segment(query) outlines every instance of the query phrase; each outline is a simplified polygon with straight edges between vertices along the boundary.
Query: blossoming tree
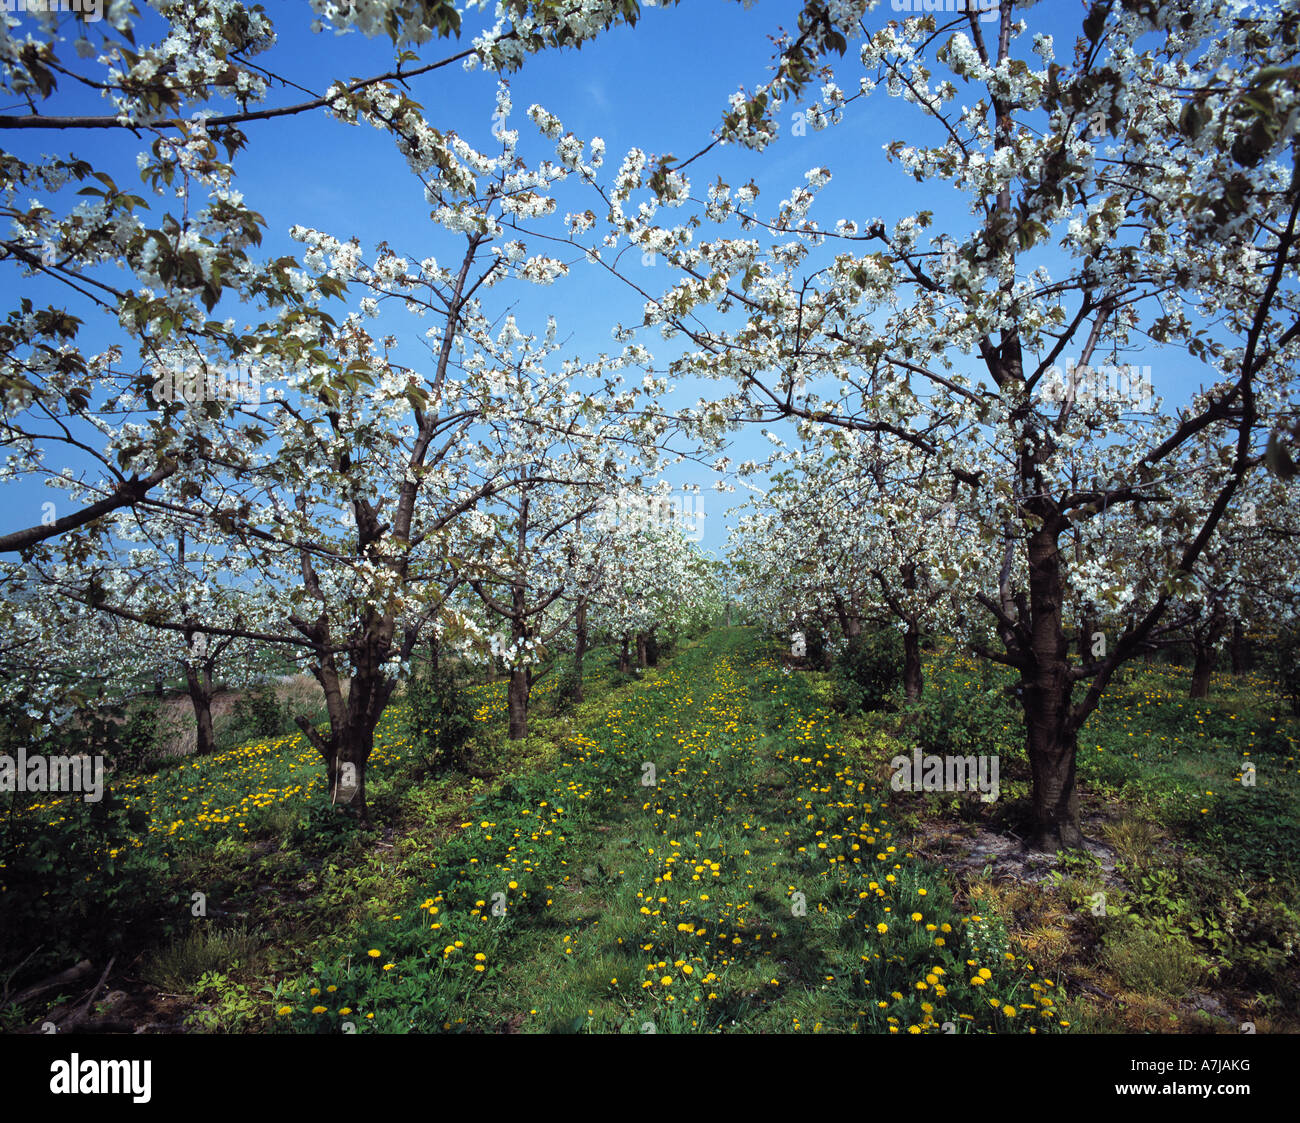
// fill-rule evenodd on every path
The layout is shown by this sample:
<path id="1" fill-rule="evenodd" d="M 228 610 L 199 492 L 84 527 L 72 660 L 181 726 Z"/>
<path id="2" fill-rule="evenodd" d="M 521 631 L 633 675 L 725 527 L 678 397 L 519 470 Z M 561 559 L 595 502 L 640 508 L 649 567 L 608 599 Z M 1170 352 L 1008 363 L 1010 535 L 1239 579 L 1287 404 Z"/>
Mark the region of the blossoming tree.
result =
<path id="1" fill-rule="evenodd" d="M 1082 845 L 1074 778 L 1077 735 L 1118 668 L 1141 648 L 1195 568 L 1279 420 L 1295 416 L 1290 400 L 1300 329 L 1296 276 L 1300 173 L 1292 148 L 1298 16 L 1281 8 L 1245 15 L 1224 0 L 1196 0 L 1179 8 L 1100 1 L 1091 5 L 1071 45 L 1031 31 L 1015 0 L 1001 0 L 994 24 L 974 13 L 920 15 L 867 29 L 865 3 L 829 5 L 825 18 L 843 34 L 825 50 L 861 38 L 852 94 L 827 77 L 816 122 L 844 130 L 855 103 L 883 97 L 915 119 L 914 140 L 888 144 L 886 154 L 911 184 L 902 217 L 817 223 L 811 211 L 832 170 L 820 165 L 766 219 L 756 211 L 756 189 L 715 182 L 689 218 L 667 226 L 653 208 L 629 206 L 639 192 L 677 208 L 692 201 L 686 168 L 631 153 L 613 187 L 611 235 L 665 253 L 675 283 L 646 301 L 642 325 L 686 338 L 689 348 L 673 370 L 732 382 L 734 389 L 701 407 L 704 412 L 764 422 L 786 417 L 816 429 L 886 434 L 926 455 L 929 474 L 957 481 L 1000 579 L 993 593 L 979 595 L 1001 642 L 981 653 L 1014 669 L 1020 677 L 1033 784 L 1033 843 L 1044 848 Z M 1161 556 L 1161 592 L 1097 659 L 1075 662 L 1069 655 L 1064 611 L 1070 567 L 1061 547 L 1070 530 L 1122 505 L 1157 528 L 1170 514 L 1164 478 L 1179 449 L 1200 433 L 1224 450 L 1230 467 L 1183 546 Z M 1142 339 L 1157 348 L 1164 364 L 1199 371 L 1204 391 L 1167 415 L 1131 374 L 1133 350 Z M 766 147 L 790 72 L 790 36 L 768 89 L 733 105 L 719 139 Z M 936 215 L 920 202 L 935 187 L 966 195 L 972 220 L 930 234 Z M 1090 371 L 1108 361 L 1125 376 L 1103 389 L 1058 371 Z M 1108 566 L 1109 582 L 1122 591 L 1129 579 L 1120 566 Z"/>

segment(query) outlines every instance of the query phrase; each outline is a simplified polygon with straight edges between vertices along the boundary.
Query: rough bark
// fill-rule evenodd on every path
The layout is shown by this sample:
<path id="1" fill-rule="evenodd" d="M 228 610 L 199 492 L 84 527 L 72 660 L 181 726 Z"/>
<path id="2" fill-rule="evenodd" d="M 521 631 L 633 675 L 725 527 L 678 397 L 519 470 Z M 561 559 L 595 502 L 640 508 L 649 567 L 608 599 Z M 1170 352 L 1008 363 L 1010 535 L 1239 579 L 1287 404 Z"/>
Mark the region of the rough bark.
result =
<path id="1" fill-rule="evenodd" d="M 920 631 L 915 621 L 909 621 L 904 637 L 904 669 L 903 673 L 905 696 L 909 701 L 919 700 L 923 691 L 923 675 L 920 650 Z"/>
<path id="2" fill-rule="evenodd" d="M 1031 768 L 1033 816 L 1030 844 L 1035 849 L 1054 851 L 1065 848 L 1083 848 L 1084 839 L 1080 826 L 1075 778 L 1077 733 L 1070 719 L 1072 686 L 1067 657 L 1068 647 L 1063 625 L 1061 566 L 1057 543 L 1058 529 L 1054 521 L 1046 521 L 1030 538 L 1028 550 L 1030 598 L 1030 644 L 1028 664 L 1022 669 L 1021 698 L 1026 720 L 1027 749 Z"/>
<path id="3" fill-rule="evenodd" d="M 373 746 L 373 730 L 353 728 L 346 731 L 333 761 L 327 770 L 333 802 L 346 813 L 353 814 L 362 822 L 368 822 L 368 808 L 366 800 L 366 773 L 369 756 Z"/>
<path id="4" fill-rule="evenodd" d="M 1249 663 L 1249 644 L 1245 636 L 1245 631 L 1243 623 L 1240 619 L 1234 619 L 1229 646 L 1232 674 L 1239 675 L 1246 673 Z"/>
<path id="5" fill-rule="evenodd" d="M 214 752 L 216 746 L 211 708 L 212 686 L 210 669 L 205 668 L 202 670 L 187 662 L 184 667 L 189 695 L 195 715 L 197 733 L 196 754 L 202 756 L 208 755 Z"/>
<path id="6" fill-rule="evenodd" d="M 584 660 L 588 645 L 587 602 L 585 597 L 579 600 L 575 617 L 574 677 L 570 695 L 574 702 L 582 702 L 584 698 Z"/>
<path id="7" fill-rule="evenodd" d="M 855 604 L 836 594 L 834 599 L 835 611 L 835 619 L 841 633 L 847 640 L 862 634 L 863 622 Z"/>
<path id="8" fill-rule="evenodd" d="M 317 731 L 304 716 L 295 719 L 304 733 L 321 754 L 326 766 L 331 802 L 344 813 L 354 816 L 364 825 L 369 822 L 366 798 L 366 768 L 374 745 L 374 731 L 395 687 L 395 682 L 384 673 L 384 663 L 391 648 L 393 636 L 393 619 L 376 613 L 367 616 L 363 633 L 352 651 L 353 672 L 346 697 L 333 653 L 325 647 L 320 651 L 313 671 L 324 692 L 330 724 L 328 734 Z M 327 639 L 327 630 L 321 623 L 317 635 Z"/>
<path id="9" fill-rule="evenodd" d="M 1215 663 L 1214 652 L 1203 643 L 1194 643 L 1194 660 L 1191 680 L 1188 697 L 1193 699 L 1208 698 L 1210 694 L 1210 682 Z"/>
<path id="10" fill-rule="evenodd" d="M 1079 661 L 1084 665 L 1094 662 L 1092 651 L 1093 637 L 1097 629 L 1095 616 L 1090 612 L 1081 613 L 1079 625 L 1080 631 L 1077 642 L 1077 653 Z"/>
<path id="11" fill-rule="evenodd" d="M 1220 607 L 1216 607 L 1207 623 L 1192 629 L 1193 669 L 1188 698 L 1209 698 L 1211 677 L 1217 662 L 1217 645 L 1227 627 L 1226 612 Z"/>
<path id="12" fill-rule="evenodd" d="M 923 689 L 922 667 L 920 653 L 920 630 L 917 617 L 898 612 L 899 604 L 894 598 L 890 598 L 891 608 L 899 615 L 903 616 L 906 626 L 904 637 L 904 664 L 903 673 L 905 696 L 908 701 L 915 701 L 920 699 Z M 910 561 L 901 567 L 902 588 L 909 593 L 915 592 L 917 584 L 915 561 Z"/>
<path id="13" fill-rule="evenodd" d="M 525 666 L 511 668 L 507 697 L 509 729 L 508 735 L 510 740 L 518 740 L 527 736 L 528 722 L 528 709 L 531 687 L 531 671 Z M 512 643 L 515 648 L 528 638 L 526 615 L 526 588 L 522 579 L 517 578 L 512 585 L 512 607 L 511 633 Z"/>
<path id="14" fill-rule="evenodd" d="M 525 738 L 528 734 L 528 706 L 530 691 L 529 674 L 528 669 L 520 667 L 511 671 L 508 689 L 508 707 L 509 739 L 516 740 Z"/>

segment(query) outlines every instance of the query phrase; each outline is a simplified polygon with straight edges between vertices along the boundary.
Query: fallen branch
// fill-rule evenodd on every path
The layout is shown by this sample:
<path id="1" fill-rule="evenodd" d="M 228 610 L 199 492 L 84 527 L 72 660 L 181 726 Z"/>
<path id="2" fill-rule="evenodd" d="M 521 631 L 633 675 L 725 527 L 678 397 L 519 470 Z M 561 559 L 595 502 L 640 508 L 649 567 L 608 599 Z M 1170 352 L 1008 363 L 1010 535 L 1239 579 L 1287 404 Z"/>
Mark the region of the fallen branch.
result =
<path id="1" fill-rule="evenodd" d="M 20 1006 L 43 994 L 79 980 L 90 974 L 93 968 L 90 960 L 83 960 L 75 965 L 45 980 L 29 986 L 15 994 L 9 1001 Z"/>
<path id="2" fill-rule="evenodd" d="M 85 1021 L 92 1005 L 104 985 L 115 962 L 115 957 L 110 960 L 100 978 L 83 1003 L 64 1019 L 55 1022 L 59 1032 L 66 1032 L 78 1026 Z"/>

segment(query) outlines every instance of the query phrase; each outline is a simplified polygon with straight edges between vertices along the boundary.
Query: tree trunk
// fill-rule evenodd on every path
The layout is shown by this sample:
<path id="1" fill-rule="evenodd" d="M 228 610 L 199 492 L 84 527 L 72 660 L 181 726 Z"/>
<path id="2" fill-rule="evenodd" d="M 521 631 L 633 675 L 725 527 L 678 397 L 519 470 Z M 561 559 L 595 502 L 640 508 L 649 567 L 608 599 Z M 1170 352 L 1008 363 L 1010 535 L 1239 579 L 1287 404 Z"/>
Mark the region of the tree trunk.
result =
<path id="1" fill-rule="evenodd" d="M 195 714 L 197 734 L 196 755 L 205 756 L 214 752 L 216 746 L 211 708 L 211 672 L 207 668 L 202 672 L 187 662 L 184 667 L 188 691 Z"/>
<path id="2" fill-rule="evenodd" d="M 659 645 L 655 628 L 651 628 L 646 636 L 645 642 L 646 664 L 651 667 L 657 666 L 659 658 Z"/>
<path id="3" fill-rule="evenodd" d="M 921 699 L 923 689 L 923 676 L 920 649 L 920 636 L 919 629 L 914 621 L 909 621 L 904 637 L 904 678 L 905 696 L 909 702 Z"/>
<path id="4" fill-rule="evenodd" d="M 530 689 L 528 668 L 520 667 L 511 671 L 508 689 L 508 704 L 509 740 L 519 740 L 525 738 L 528 733 L 528 705 Z"/>
<path id="5" fill-rule="evenodd" d="M 636 635 L 636 650 L 637 664 L 639 668 L 644 669 L 647 665 L 647 647 L 645 635 L 639 631 Z"/>
<path id="6" fill-rule="evenodd" d="M 299 715 L 294 719 L 324 759 L 331 803 L 342 813 L 355 816 L 361 824 L 368 824 L 368 808 L 366 802 L 366 768 L 373 745 L 374 721 L 370 720 L 370 707 L 354 713 L 352 699 L 357 693 L 366 693 L 367 684 L 358 682 L 360 676 L 353 677 L 346 710 L 340 705 L 338 695 L 332 697 L 327 689 L 327 704 L 331 717 L 331 727 L 328 735 L 323 735 L 313 727 L 306 717 Z"/>
<path id="7" fill-rule="evenodd" d="M 525 664 L 511 669 L 508 688 L 508 699 L 509 740 L 518 740 L 527 736 L 529 699 L 531 686 L 531 672 Z M 521 579 L 515 578 L 512 587 L 512 626 L 511 631 L 512 647 L 517 654 L 522 644 L 529 638 L 526 620 L 526 587 Z"/>
<path id="8" fill-rule="evenodd" d="M 842 635 L 848 640 L 861 635 L 863 626 L 862 618 L 858 613 L 855 603 L 846 603 L 842 596 L 835 594 L 835 615 Z"/>
<path id="9" fill-rule="evenodd" d="M 1217 603 L 1203 632 L 1193 628 L 1192 636 L 1194 659 L 1192 679 L 1189 691 L 1189 698 L 1207 698 L 1210 694 L 1210 680 L 1217 661 L 1217 646 L 1227 626 L 1227 615 L 1221 604 Z"/>
<path id="10" fill-rule="evenodd" d="M 1076 784 L 1077 735 L 1062 718 L 1060 703 L 1045 696 L 1051 685 L 1051 677 L 1039 675 L 1044 682 L 1036 688 L 1026 687 L 1024 697 L 1027 726 L 1027 742 L 1032 773 L 1033 823 L 1030 845 L 1036 850 L 1055 851 L 1064 848 L 1083 848 L 1084 840 L 1080 826 Z M 1031 704 L 1031 695 L 1037 696 Z"/>
<path id="11" fill-rule="evenodd" d="M 368 809 L 366 799 L 366 773 L 368 761 L 373 745 L 373 728 L 351 728 L 345 732 L 332 768 L 328 769 L 331 796 L 334 804 L 346 813 L 355 815 L 362 824 L 368 822 Z"/>
<path id="12" fill-rule="evenodd" d="M 624 633 L 621 638 L 621 646 L 618 659 L 618 671 L 622 673 L 628 673 L 630 668 L 629 637 L 627 633 Z"/>
<path id="13" fill-rule="evenodd" d="M 436 671 L 439 669 L 440 655 L 440 645 L 438 637 L 436 633 L 430 635 L 428 643 L 430 666 L 432 670 Z"/>
<path id="14" fill-rule="evenodd" d="M 1248 652 L 1248 645 L 1245 635 L 1243 621 L 1234 618 L 1229 649 L 1232 675 L 1240 675 L 1246 673 L 1249 661 Z"/>
<path id="15" fill-rule="evenodd" d="M 725 626 L 729 628 L 732 626 L 732 604 L 728 601 L 725 607 Z"/>
<path id="16" fill-rule="evenodd" d="M 582 702 L 584 698 L 584 659 L 588 644 L 587 609 L 586 598 L 581 598 L 578 603 L 575 621 L 574 676 L 570 697 L 575 702 Z"/>
<path id="17" fill-rule="evenodd" d="M 1215 663 L 1215 653 L 1212 647 L 1201 641 L 1195 641 L 1194 646 L 1194 662 L 1188 697 L 1194 699 L 1210 697 L 1210 682 Z"/>
<path id="18" fill-rule="evenodd" d="M 394 626 L 393 618 L 374 613 L 366 617 L 363 637 L 352 651 L 352 675 L 345 700 L 334 652 L 328 647 L 329 635 L 323 625 L 311 633 L 320 645 L 313 672 L 324 691 L 330 726 L 327 735 L 315 729 L 307 718 L 299 715 L 294 719 L 325 760 L 331 803 L 344 814 L 355 816 L 362 825 L 369 825 L 366 797 L 366 772 L 374 741 L 374 731 L 390 699 L 396 682 L 385 674 L 384 665 L 392 649 Z"/>
<path id="19" fill-rule="evenodd" d="M 364 824 L 368 823 L 368 809 L 366 801 L 366 774 L 368 761 L 373 749 L 374 731 L 396 685 L 385 673 L 384 664 L 391 650 L 393 623 L 389 617 L 373 616 L 367 622 L 367 640 L 354 660 L 355 672 L 350 682 L 344 726 L 335 744 L 338 777 L 331 789 L 335 804 L 348 813 L 353 814 Z"/>
<path id="20" fill-rule="evenodd" d="M 1025 712 L 1027 749 L 1031 768 L 1033 816 L 1030 846 L 1045 851 L 1084 847 L 1075 782 L 1077 734 L 1070 720 L 1071 685 L 1062 612 L 1061 565 L 1057 542 L 1059 528 L 1055 520 L 1046 520 L 1028 541 L 1030 601 L 1030 647 L 1027 664 L 1022 670 L 1022 704 Z"/>
<path id="21" fill-rule="evenodd" d="M 1089 610 L 1080 616 L 1080 633 L 1078 639 L 1078 656 L 1080 663 L 1087 665 L 1093 662 L 1096 657 L 1092 654 L 1093 636 L 1097 630 L 1096 617 Z"/>

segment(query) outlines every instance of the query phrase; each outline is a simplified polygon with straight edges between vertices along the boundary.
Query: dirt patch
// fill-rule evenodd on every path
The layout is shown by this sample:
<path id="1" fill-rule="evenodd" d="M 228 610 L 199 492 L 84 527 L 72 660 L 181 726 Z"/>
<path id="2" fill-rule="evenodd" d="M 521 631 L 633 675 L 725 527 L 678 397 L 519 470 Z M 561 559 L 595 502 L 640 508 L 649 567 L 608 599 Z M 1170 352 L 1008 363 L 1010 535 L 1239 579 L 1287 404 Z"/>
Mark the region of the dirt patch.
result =
<path id="1" fill-rule="evenodd" d="M 918 856 L 946 867 L 964 879 L 987 875 L 995 882 L 1015 881 L 1024 884 L 1038 884 L 1049 880 L 1061 866 L 1058 854 L 1030 849 L 1024 840 L 1009 832 L 997 832 L 981 824 L 931 820 L 919 825 L 910 847 Z M 1112 848 L 1092 837 L 1087 837 L 1086 850 L 1097 861 L 1097 870 L 1108 885 L 1120 882 L 1115 872 L 1117 854 Z M 1099 816 L 1082 821 L 1085 836 L 1094 835 L 1104 819 Z"/>
<path id="2" fill-rule="evenodd" d="M 117 979 L 117 985 L 106 992 L 99 988 L 89 1006 L 85 1005 L 92 994 L 90 987 L 69 1000 L 50 1007 L 17 1033 L 46 1033 L 49 1025 L 57 1026 L 59 1031 L 88 1034 L 186 1033 L 184 1019 L 196 1003 L 189 997 L 164 993 L 153 986 L 127 976 Z"/>

